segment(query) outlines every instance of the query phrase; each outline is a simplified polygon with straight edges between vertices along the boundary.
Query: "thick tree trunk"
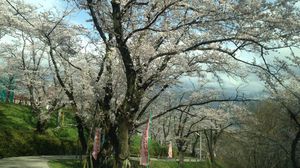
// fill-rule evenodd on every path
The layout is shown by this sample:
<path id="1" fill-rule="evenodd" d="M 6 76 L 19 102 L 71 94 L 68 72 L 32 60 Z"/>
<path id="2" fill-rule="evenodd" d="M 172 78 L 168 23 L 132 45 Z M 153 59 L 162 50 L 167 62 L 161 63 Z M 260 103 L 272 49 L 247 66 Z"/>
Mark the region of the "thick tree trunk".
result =
<path id="1" fill-rule="evenodd" d="M 299 158 L 297 158 L 297 154 L 298 150 L 297 149 L 297 144 L 299 147 L 298 143 L 300 140 L 300 128 L 298 128 L 298 131 L 295 138 L 294 139 L 291 146 L 291 161 L 292 159 L 293 168 L 300 168 Z"/>
<path id="2" fill-rule="evenodd" d="M 10 102 L 10 88 L 8 88 L 6 94 L 6 98 L 5 102 L 8 103 Z"/>
<path id="3" fill-rule="evenodd" d="M 77 124 L 76 128 L 77 127 L 78 134 L 79 140 L 81 144 L 82 150 L 82 154 L 86 154 L 87 150 L 87 143 L 84 133 L 84 128 L 82 119 L 76 114 L 75 115 L 75 119 Z"/>
<path id="4" fill-rule="evenodd" d="M 106 153 L 100 153 L 98 156 L 97 160 L 96 161 L 93 157 L 92 161 L 93 159 L 93 168 L 108 168 L 113 167 L 112 161 L 111 163 L 110 160 L 110 155 L 109 155 Z"/>
<path id="5" fill-rule="evenodd" d="M 99 157 L 95 160 L 91 155 L 92 159 L 93 168 L 100 168 L 100 158 Z"/>
<path id="6" fill-rule="evenodd" d="M 93 168 L 109 168 L 113 167 L 113 163 L 111 159 L 111 158 L 113 151 L 113 144 L 112 144 L 114 141 L 110 139 L 113 138 L 114 140 L 118 139 L 116 138 L 115 129 L 112 129 L 108 132 L 103 131 L 101 135 L 101 139 L 103 138 L 104 138 L 104 142 L 102 145 L 102 139 L 101 142 L 100 148 L 100 152 L 98 155 L 97 160 L 93 159 Z"/>
<path id="7" fill-rule="evenodd" d="M 215 158 L 214 154 L 215 144 L 216 141 L 214 141 L 213 134 L 213 133 L 212 129 L 208 130 L 205 130 L 204 132 L 207 142 L 207 146 L 209 154 L 210 168 L 216 168 L 217 165 L 216 164 Z"/>
<path id="8" fill-rule="evenodd" d="M 217 164 L 216 166 L 216 163 L 213 151 L 211 151 L 209 152 L 210 162 L 210 167 L 212 168 L 216 168 Z"/>
<path id="9" fill-rule="evenodd" d="M 177 151 L 179 152 L 179 168 L 184 168 L 184 152 L 181 150 Z"/>
<path id="10" fill-rule="evenodd" d="M 115 149 L 115 153 L 114 168 L 126 168 L 130 167 L 129 158 L 130 153 L 129 152 L 129 124 L 127 119 L 121 119 L 119 122 L 117 133 L 117 140 L 114 142 L 116 143 L 114 147 Z"/>
<path id="11" fill-rule="evenodd" d="M 208 150 L 209 152 L 210 166 L 212 168 L 216 168 L 217 166 L 215 159 L 214 151 L 214 147 L 211 145 L 213 144 L 209 145 L 208 149 L 209 148 Z"/>
<path id="12" fill-rule="evenodd" d="M 43 120 L 39 118 L 36 125 L 36 132 L 40 134 L 45 133 L 47 122 L 46 120 Z"/>
<path id="13" fill-rule="evenodd" d="M 14 77 L 11 77 L 10 75 L 9 79 L 8 83 L 9 81 L 7 88 L 6 99 L 6 103 L 10 103 L 8 102 L 12 103 L 14 103 L 10 101 L 10 98 L 12 94 L 11 90 L 12 92 L 13 88 L 13 85 Z"/>

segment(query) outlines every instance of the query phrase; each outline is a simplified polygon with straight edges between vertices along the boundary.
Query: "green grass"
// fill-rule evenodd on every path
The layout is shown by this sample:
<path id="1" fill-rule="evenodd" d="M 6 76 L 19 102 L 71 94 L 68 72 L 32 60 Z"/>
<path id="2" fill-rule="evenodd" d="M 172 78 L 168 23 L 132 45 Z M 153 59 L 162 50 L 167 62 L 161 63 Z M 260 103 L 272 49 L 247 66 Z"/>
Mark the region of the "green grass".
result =
<path id="1" fill-rule="evenodd" d="M 56 122 L 57 114 L 54 114 L 50 121 L 49 126 L 45 134 L 40 135 L 35 133 L 35 126 L 36 120 L 28 107 L 19 105 L 0 103 L 0 157 L 21 156 L 29 155 L 68 154 L 77 154 L 80 145 L 77 140 L 77 131 L 75 127 L 71 127 L 70 125 L 74 125 L 73 114 L 69 109 L 64 109 L 65 115 L 65 127 L 58 129 L 56 127 Z M 71 160 L 61 160 L 57 161 L 50 161 L 49 164 L 51 168 L 77 168 L 79 164 L 79 161 Z M 154 141 L 151 141 L 150 150 L 150 155 L 154 157 L 160 156 L 164 157 L 167 156 L 167 146 L 163 146 Z M 151 168 L 174 168 L 178 167 L 178 163 L 174 161 L 151 161 Z M 132 155 L 138 155 L 140 146 L 141 138 L 140 136 L 134 136 L 131 140 L 130 148 Z M 208 168 L 207 162 L 186 162 L 184 168 Z M 137 161 L 131 161 L 132 167 L 135 168 L 142 168 Z M 174 148 L 174 153 L 176 156 L 176 149 Z"/>
<path id="2" fill-rule="evenodd" d="M 5 103 L 0 103 L 0 158 L 3 157 L 17 156 L 34 155 L 59 154 L 76 154 L 77 151 L 79 151 L 78 146 L 80 146 L 77 141 L 77 131 L 75 127 L 68 126 L 75 123 L 74 122 L 71 117 L 72 113 L 69 109 L 65 109 L 66 116 L 67 115 L 65 123 L 66 127 L 61 128 L 57 129 L 57 114 L 54 114 L 49 123 L 49 127 L 44 134 L 36 134 L 35 129 L 36 119 L 27 106 Z"/>
<path id="3" fill-rule="evenodd" d="M 74 160 L 51 160 L 53 161 L 49 161 L 48 164 L 50 168 L 82 168 L 81 164 L 80 166 L 80 161 Z"/>
<path id="4" fill-rule="evenodd" d="M 80 166 L 80 161 L 76 160 L 55 160 L 53 161 L 49 161 L 48 164 L 50 168 L 80 168 L 83 166 Z M 151 161 L 150 167 L 153 168 L 174 168 L 178 167 L 178 162 L 172 161 Z M 207 162 L 203 161 L 204 162 L 185 162 L 184 164 L 184 168 L 208 168 L 208 166 Z M 138 161 L 131 161 L 132 168 L 145 168 L 141 166 L 140 166 Z"/>
<path id="5" fill-rule="evenodd" d="M 172 161 L 151 161 L 150 163 L 150 167 L 153 168 L 174 168 L 178 167 L 178 162 Z M 185 162 L 184 164 L 184 168 L 208 168 L 206 162 Z M 135 163 L 132 162 L 133 168 L 145 168 L 141 166 L 139 166 L 139 162 Z"/>
<path id="6" fill-rule="evenodd" d="M 10 104 L 0 103 L 0 129 L 3 130 L 13 130 L 18 129 L 24 131 L 28 131 L 32 130 L 33 120 L 32 121 L 32 116 L 30 113 L 30 109 L 27 107 L 18 105 Z"/>

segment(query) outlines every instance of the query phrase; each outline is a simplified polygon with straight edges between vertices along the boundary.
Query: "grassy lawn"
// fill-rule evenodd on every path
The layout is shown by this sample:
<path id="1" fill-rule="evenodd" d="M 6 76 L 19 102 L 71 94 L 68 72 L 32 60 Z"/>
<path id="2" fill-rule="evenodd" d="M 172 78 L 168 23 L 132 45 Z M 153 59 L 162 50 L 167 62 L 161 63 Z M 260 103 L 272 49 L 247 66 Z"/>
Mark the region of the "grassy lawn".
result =
<path id="1" fill-rule="evenodd" d="M 152 168 L 174 168 L 178 167 L 178 163 L 174 161 L 151 161 L 150 166 Z M 184 164 L 184 168 L 207 168 L 206 163 L 204 162 L 185 162 Z M 145 168 L 141 166 L 140 166 L 137 164 L 138 165 L 133 168 Z"/>
<path id="2" fill-rule="evenodd" d="M 49 161 L 48 164 L 50 167 L 51 168 L 82 168 L 82 166 L 80 166 L 80 162 L 77 160 L 52 160 L 54 161 Z M 151 161 L 150 167 L 153 168 L 174 168 L 178 167 L 178 163 L 174 161 Z M 208 168 L 207 163 L 205 162 L 186 162 L 184 165 L 185 168 Z M 131 161 L 132 167 L 133 168 L 143 168 L 145 167 L 139 166 L 139 161 Z"/>
<path id="3" fill-rule="evenodd" d="M 53 161 L 49 161 L 48 164 L 50 168 L 82 168 L 81 164 L 80 166 L 80 161 L 76 160 L 51 160 Z"/>

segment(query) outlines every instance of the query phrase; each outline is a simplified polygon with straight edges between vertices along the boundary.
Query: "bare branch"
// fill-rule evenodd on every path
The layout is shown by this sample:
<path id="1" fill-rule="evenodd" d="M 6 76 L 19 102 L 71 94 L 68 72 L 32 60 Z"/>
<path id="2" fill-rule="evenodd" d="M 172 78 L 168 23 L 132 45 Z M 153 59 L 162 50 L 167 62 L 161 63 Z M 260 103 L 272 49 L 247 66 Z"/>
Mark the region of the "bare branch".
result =
<path id="1" fill-rule="evenodd" d="M 134 34 L 138 32 L 146 30 L 156 22 L 157 20 L 165 11 L 178 2 L 179 1 L 175 1 L 169 4 L 164 6 L 162 10 L 155 15 L 154 17 L 145 27 L 134 30 L 130 33 L 128 35 L 125 39 L 124 42 L 126 43 L 129 38 Z"/>
<path id="2" fill-rule="evenodd" d="M 176 110 L 183 107 L 192 106 L 198 106 L 205 105 L 210 103 L 219 102 L 240 102 L 253 101 L 257 101 L 257 99 L 247 99 L 243 98 L 241 99 L 237 96 L 233 98 L 219 99 L 215 99 L 207 100 L 200 102 L 191 103 L 187 104 L 180 104 L 176 106 L 169 108 L 169 109 L 154 116 L 151 118 L 154 120 L 165 115 L 166 114 L 174 110 Z M 146 120 L 139 123 L 135 124 L 135 127 L 138 127 L 148 122 Z"/>

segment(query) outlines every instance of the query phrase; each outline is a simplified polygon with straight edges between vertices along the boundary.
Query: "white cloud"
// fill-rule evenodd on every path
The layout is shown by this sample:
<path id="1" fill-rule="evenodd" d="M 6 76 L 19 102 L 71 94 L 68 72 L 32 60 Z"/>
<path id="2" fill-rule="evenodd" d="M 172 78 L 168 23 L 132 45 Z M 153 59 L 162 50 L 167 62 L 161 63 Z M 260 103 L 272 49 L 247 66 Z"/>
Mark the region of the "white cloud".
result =
<path id="1" fill-rule="evenodd" d="M 38 7 L 38 11 L 43 12 L 48 11 L 52 11 L 60 13 L 64 12 L 66 10 L 70 10 L 74 8 L 74 3 L 69 3 L 63 0 L 24 0 L 25 3 L 28 3 Z M 66 19 L 72 24 L 81 25 L 87 28 L 91 28 L 92 27 L 91 23 L 87 23 L 86 20 L 88 20 L 90 18 L 86 11 L 82 10 L 77 10 L 69 15 Z"/>
<path id="2" fill-rule="evenodd" d="M 300 1 L 299 1 L 295 4 L 295 8 L 296 6 L 299 10 L 300 8 Z"/>
<path id="3" fill-rule="evenodd" d="M 43 11 L 52 10 L 56 10 L 60 12 L 64 10 L 67 6 L 66 2 L 62 0 L 24 0 L 25 3 L 28 3 L 38 7 L 39 9 L 39 10 Z"/>

